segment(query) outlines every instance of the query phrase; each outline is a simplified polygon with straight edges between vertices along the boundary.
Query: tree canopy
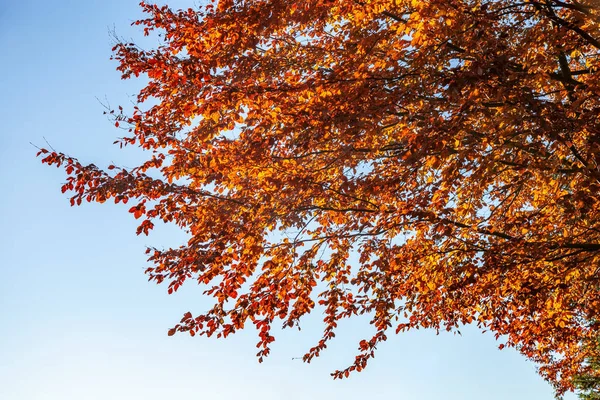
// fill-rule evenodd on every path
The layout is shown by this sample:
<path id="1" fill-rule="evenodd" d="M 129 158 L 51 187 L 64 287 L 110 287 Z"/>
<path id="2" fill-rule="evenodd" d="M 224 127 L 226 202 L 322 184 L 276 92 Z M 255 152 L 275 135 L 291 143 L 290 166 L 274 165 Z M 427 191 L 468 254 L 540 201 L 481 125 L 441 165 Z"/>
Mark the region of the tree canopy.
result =
<path id="1" fill-rule="evenodd" d="M 148 35 L 160 35 L 160 44 L 150 50 L 122 41 L 112 50 L 123 78 L 145 77 L 134 108 L 111 110 L 115 124 L 129 132 L 115 143 L 145 149 L 148 159 L 134 168 L 89 166 L 70 156 L 43 148 L 43 163 L 65 167 L 68 176 L 62 190 L 72 192 L 71 202 L 132 202 L 131 213 L 141 221 L 137 233 L 148 234 L 158 219 L 176 224 L 189 234 L 189 241 L 174 249 L 149 248 L 149 278 L 175 291 L 187 280 L 197 281 L 214 300 L 214 307 L 199 316 L 188 313 L 170 332 L 226 336 L 253 324 L 259 331 L 259 359 L 269 354 L 275 326 L 296 327 L 315 307 L 324 309 L 324 336 L 303 358 L 309 362 L 326 348 L 340 320 L 368 313 L 377 332 L 359 343 L 355 363 L 332 374 L 339 379 L 364 368 L 379 343 L 389 335 L 421 327 L 454 330 L 463 324 L 477 324 L 539 365 L 539 371 L 560 393 L 574 388 L 574 380 L 591 367 L 584 361 L 596 356 L 600 303 L 600 4 L 597 0 L 284 0 L 216 0 L 197 9 L 177 10 L 141 2 L 148 18 L 134 22 Z"/>

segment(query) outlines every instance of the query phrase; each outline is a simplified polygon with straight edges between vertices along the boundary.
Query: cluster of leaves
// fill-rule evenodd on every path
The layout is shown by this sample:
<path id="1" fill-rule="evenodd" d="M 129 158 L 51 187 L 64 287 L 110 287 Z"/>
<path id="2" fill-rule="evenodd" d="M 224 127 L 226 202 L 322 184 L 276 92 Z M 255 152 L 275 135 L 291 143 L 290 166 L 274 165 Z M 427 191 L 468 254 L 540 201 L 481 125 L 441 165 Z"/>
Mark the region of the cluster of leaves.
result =
<path id="1" fill-rule="evenodd" d="M 600 7 L 595 0 L 219 0 L 195 10 L 178 10 L 141 3 L 149 18 L 135 22 L 149 35 L 158 30 L 164 40 L 157 48 L 144 50 L 131 43 L 120 43 L 113 49 L 124 79 L 145 75 L 148 79 L 131 114 L 115 113 L 116 123 L 129 129 L 130 135 L 119 140 L 121 145 L 138 145 L 149 153 L 147 161 L 132 169 L 110 166 L 106 171 L 63 154 L 42 150 L 44 163 L 66 166 L 68 177 L 63 189 L 74 192 L 71 202 L 136 201 L 130 211 L 142 221 L 137 233 L 149 233 L 156 219 L 175 223 L 191 234 L 188 242 L 177 249 L 149 249 L 149 279 L 168 282 L 171 293 L 190 278 L 207 287 L 206 294 L 214 297 L 214 307 L 201 315 L 187 314 L 170 332 L 227 336 L 251 323 L 259 330 L 258 357 L 267 356 L 275 322 L 293 328 L 319 304 L 325 309 L 323 338 L 303 358 L 308 362 L 326 348 L 341 319 L 367 313 L 376 333 L 361 342 L 354 364 L 333 374 L 338 378 L 363 369 L 389 331 L 400 332 L 420 327 L 453 330 L 462 324 L 475 323 L 540 365 L 540 373 L 555 385 L 559 394 L 574 387 L 574 379 L 590 368 L 585 360 L 598 355 L 598 347 L 585 345 L 597 337 L 600 303 Z"/>

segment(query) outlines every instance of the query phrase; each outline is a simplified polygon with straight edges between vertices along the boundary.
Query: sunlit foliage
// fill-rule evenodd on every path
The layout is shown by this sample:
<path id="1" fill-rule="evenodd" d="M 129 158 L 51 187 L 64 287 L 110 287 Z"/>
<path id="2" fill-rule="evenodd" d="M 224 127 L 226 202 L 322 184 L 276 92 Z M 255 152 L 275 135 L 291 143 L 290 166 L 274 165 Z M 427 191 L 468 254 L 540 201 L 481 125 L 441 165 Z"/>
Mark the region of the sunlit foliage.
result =
<path id="1" fill-rule="evenodd" d="M 219 0 L 200 8 L 179 11 L 142 3 L 148 19 L 135 22 L 148 35 L 160 35 L 161 44 L 150 50 L 123 41 L 113 49 L 123 78 L 148 77 L 133 110 L 113 110 L 115 123 L 130 131 L 118 144 L 140 146 L 148 155 L 147 161 L 133 169 L 110 166 L 104 170 L 59 153 L 42 149 L 43 162 L 65 167 L 68 177 L 63 189 L 72 193 L 71 203 L 113 201 L 134 204 L 130 211 L 141 221 L 138 233 L 148 234 L 157 219 L 174 223 L 190 234 L 189 242 L 171 250 L 148 249 L 150 280 L 167 283 L 171 293 L 188 280 L 199 282 L 214 299 L 214 307 L 201 315 L 187 314 L 170 332 L 226 336 L 253 324 L 259 331 L 259 359 L 268 355 L 274 326 L 294 327 L 320 303 L 324 311 L 323 339 L 304 355 L 305 362 L 320 354 L 334 335 L 339 319 L 370 314 L 376 334 L 360 342 L 355 363 L 333 375 L 341 378 L 364 368 L 378 344 L 390 335 L 419 327 L 453 330 L 463 324 L 477 324 L 540 365 L 540 373 L 561 392 L 573 388 L 574 377 L 583 375 L 598 347 L 588 345 L 597 337 L 600 306 L 600 5 L 597 0 L 484 1 L 476 0 Z"/>

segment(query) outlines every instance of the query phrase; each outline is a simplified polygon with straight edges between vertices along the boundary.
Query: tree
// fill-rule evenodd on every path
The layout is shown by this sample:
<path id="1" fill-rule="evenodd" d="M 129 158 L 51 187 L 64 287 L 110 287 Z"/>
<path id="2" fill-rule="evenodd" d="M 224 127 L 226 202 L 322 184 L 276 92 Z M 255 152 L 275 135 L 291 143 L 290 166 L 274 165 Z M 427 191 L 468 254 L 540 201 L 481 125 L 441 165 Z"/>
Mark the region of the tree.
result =
<path id="1" fill-rule="evenodd" d="M 579 396 L 583 400 L 600 400 L 600 358 L 592 356 L 586 360 L 588 365 L 588 369 L 585 375 L 578 376 L 574 380 Z M 592 344 L 597 349 L 600 345 L 600 341 Z"/>
<path id="2" fill-rule="evenodd" d="M 105 170 L 58 152 L 42 150 L 44 163 L 65 167 L 68 176 L 62 190 L 72 192 L 71 203 L 135 200 L 130 212 L 141 221 L 137 233 L 149 234 L 155 220 L 175 223 L 191 236 L 179 249 L 148 249 L 151 281 L 168 282 L 169 294 L 191 279 L 206 287 L 206 294 L 214 297 L 214 307 L 201 315 L 187 314 L 170 332 L 227 336 L 251 323 L 259 330 L 259 359 L 269 354 L 273 324 L 294 327 L 319 304 L 325 311 L 323 339 L 303 357 L 308 362 L 326 348 L 340 319 L 368 313 L 377 333 L 360 342 L 355 364 L 333 374 L 339 379 L 362 369 L 387 335 L 421 327 L 452 330 L 470 322 L 490 331 L 539 365 L 540 372 L 560 393 L 574 388 L 574 378 L 589 368 L 585 360 L 598 355 L 598 348 L 589 345 L 597 335 L 600 306 L 600 52 L 600 6 L 596 0 L 483 1 L 477 0 L 219 0 L 195 10 L 178 10 L 141 3 L 149 18 L 135 22 L 148 36 L 159 30 L 162 44 L 147 50 L 122 41 L 113 50 L 124 80 L 142 75 L 148 78 L 132 111 L 112 110 L 116 124 L 130 132 L 115 144 L 136 145 L 147 151 L 147 161 L 131 169 L 111 165 Z"/>

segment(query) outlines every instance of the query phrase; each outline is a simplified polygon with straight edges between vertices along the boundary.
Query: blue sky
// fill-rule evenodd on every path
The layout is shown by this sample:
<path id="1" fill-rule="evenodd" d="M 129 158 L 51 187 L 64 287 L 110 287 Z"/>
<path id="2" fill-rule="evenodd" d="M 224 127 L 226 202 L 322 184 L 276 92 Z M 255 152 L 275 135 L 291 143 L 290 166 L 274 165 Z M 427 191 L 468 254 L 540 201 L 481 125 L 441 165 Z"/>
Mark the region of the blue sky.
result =
<path id="1" fill-rule="evenodd" d="M 310 316 L 300 332 L 287 330 L 278 335 L 271 356 L 261 365 L 256 361 L 255 334 L 252 329 L 221 340 L 176 335 L 168 338 L 167 331 L 188 310 L 198 314 L 210 305 L 196 285 L 186 285 L 176 295 L 168 296 L 165 287 L 146 282 L 145 267 L 145 245 L 176 246 L 185 236 L 174 227 L 160 226 L 151 237 L 136 237 L 134 220 L 123 206 L 86 204 L 72 209 L 59 187 L 65 179 L 61 170 L 41 165 L 30 142 L 43 147 L 46 139 L 54 148 L 103 167 L 112 162 L 126 166 L 137 158 L 135 151 L 121 151 L 111 144 L 120 133 L 102 114 L 103 109 L 96 98 L 107 99 L 111 105 L 127 104 L 141 83 L 121 81 L 114 62 L 109 60 L 112 42 L 108 32 L 114 27 L 118 35 L 140 41 L 141 32 L 129 24 L 141 15 L 136 0 L 60 0 L 56 1 L 6 0 L 0 4 L 0 48 L 4 51 L 0 68 L 0 188 L 0 247 L 2 254 L 0 265 L 0 400 L 122 400 L 178 398 L 195 399 L 363 399 L 368 396 L 410 400 L 453 399 L 552 399 L 552 389 L 535 372 L 535 366 L 511 349 L 499 351 L 494 336 L 466 327 L 462 336 L 421 331 L 390 337 L 365 371 L 343 381 L 332 381 L 329 373 L 352 362 L 358 341 L 371 333 L 365 320 L 343 323 L 337 337 L 325 354 L 308 366 L 295 359 L 319 340 L 319 315 Z M 173 7 L 189 7 L 192 1 L 169 1 Z"/>

